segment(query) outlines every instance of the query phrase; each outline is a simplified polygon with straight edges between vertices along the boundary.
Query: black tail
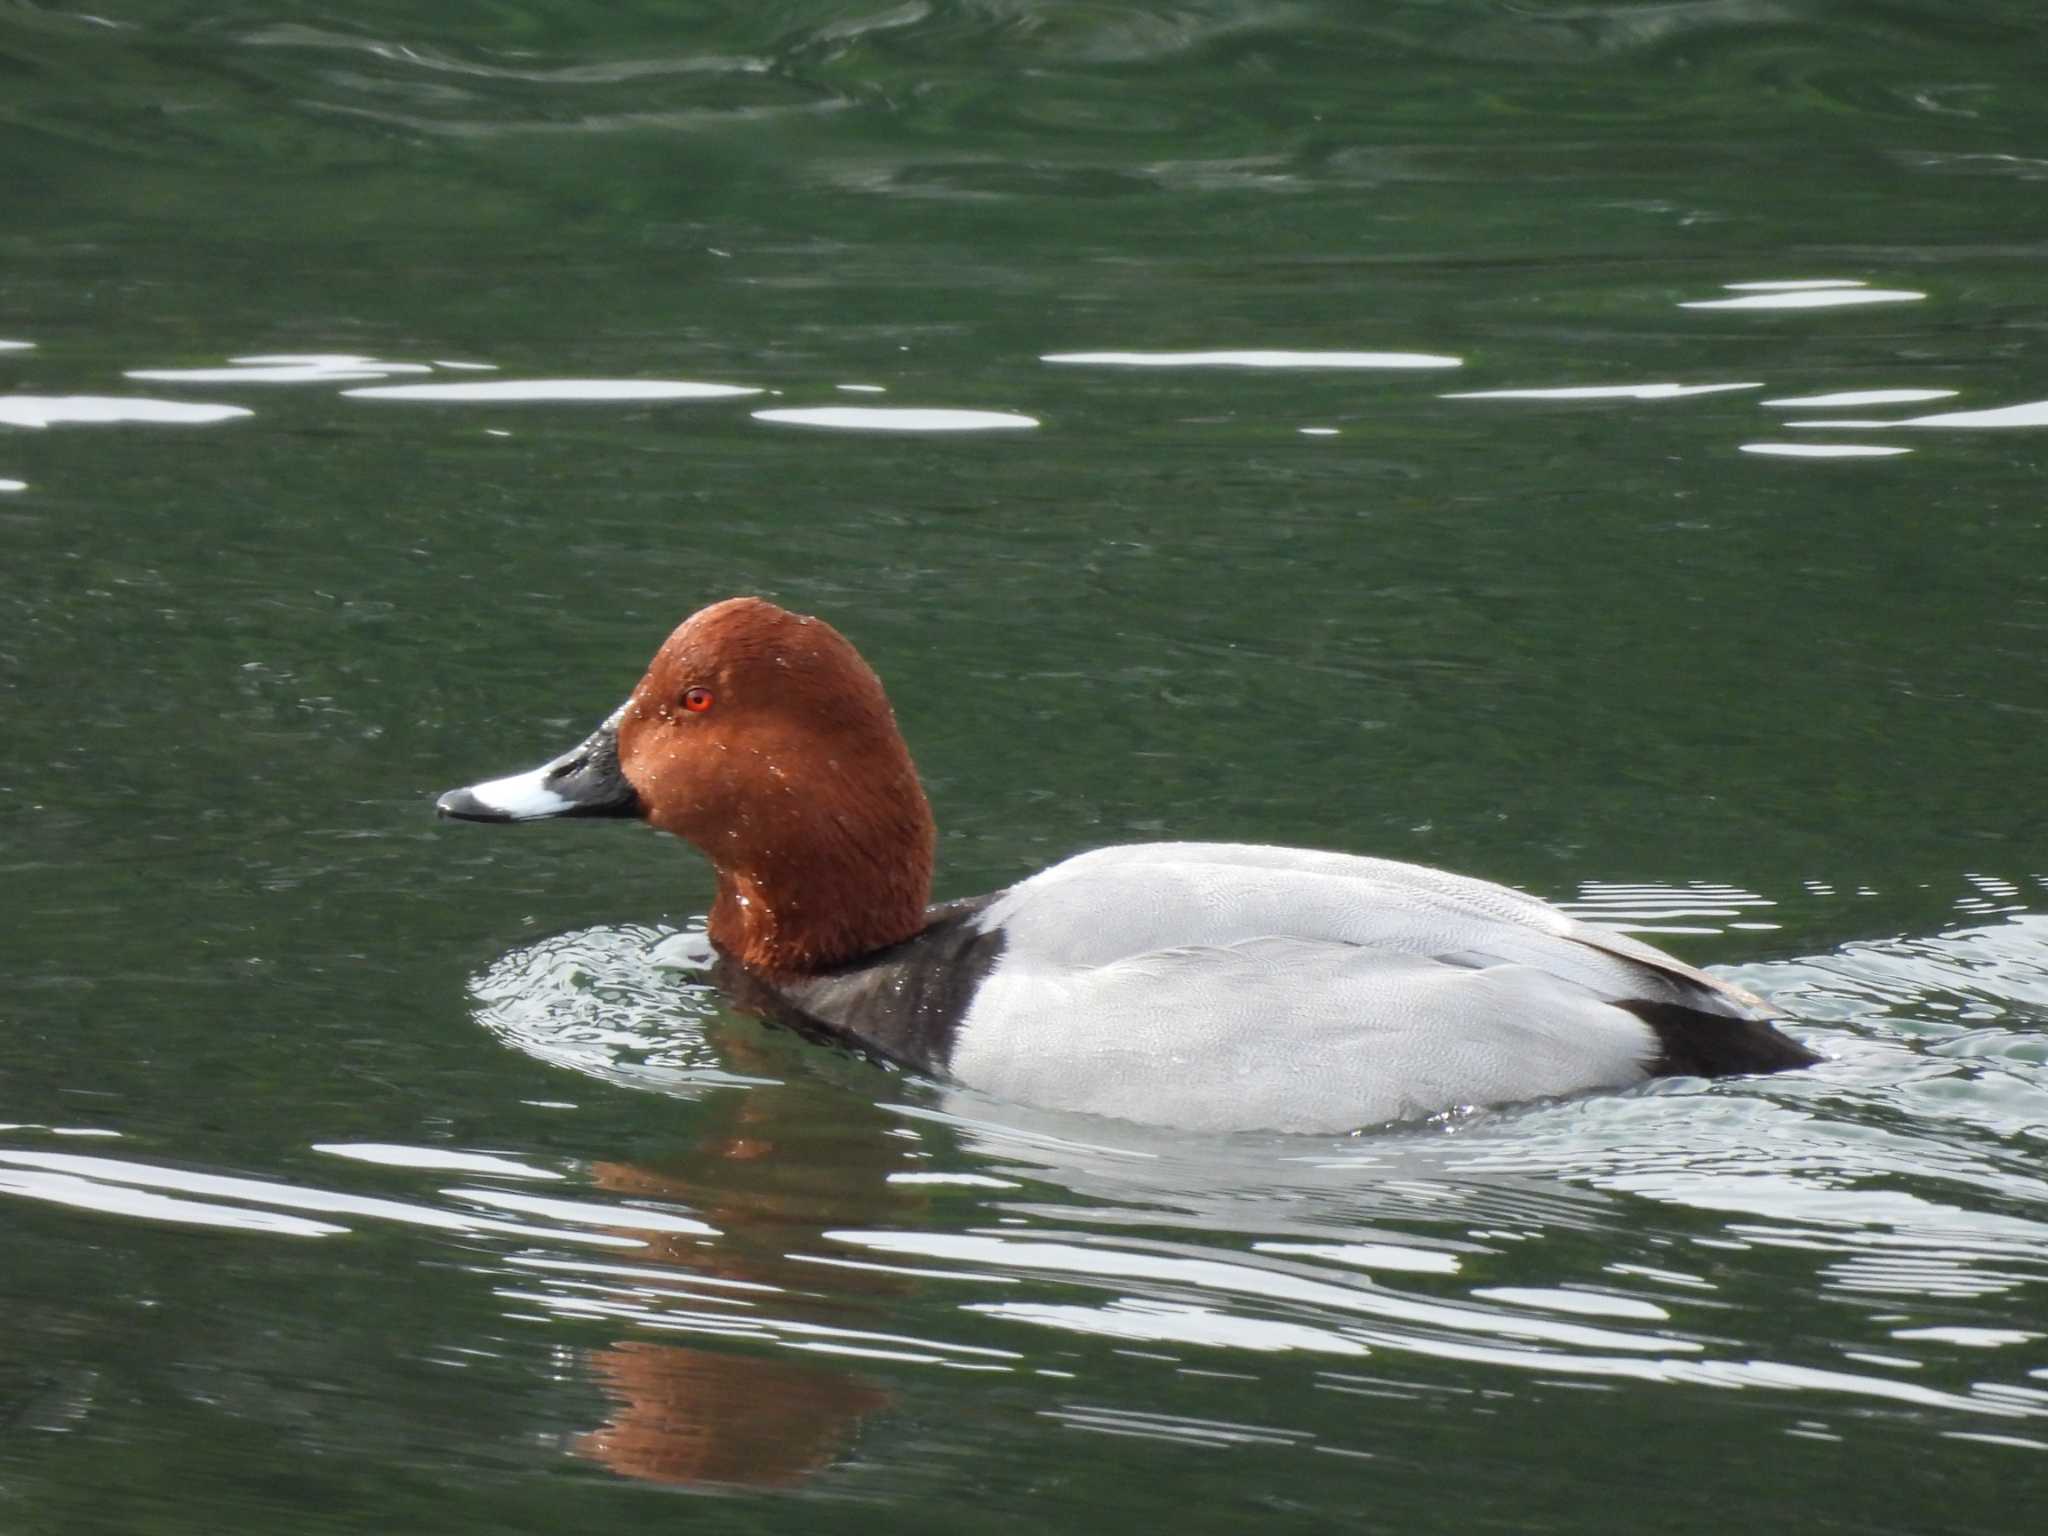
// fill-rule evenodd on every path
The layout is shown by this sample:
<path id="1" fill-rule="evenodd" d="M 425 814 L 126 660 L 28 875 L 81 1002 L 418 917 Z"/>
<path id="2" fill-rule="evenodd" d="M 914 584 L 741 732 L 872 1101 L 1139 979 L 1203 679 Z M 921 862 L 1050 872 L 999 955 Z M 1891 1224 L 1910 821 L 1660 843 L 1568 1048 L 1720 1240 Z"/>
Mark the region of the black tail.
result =
<path id="1" fill-rule="evenodd" d="M 1823 1059 L 1761 1019 L 1734 1018 L 1663 1001 L 1629 1001 L 1618 1004 L 1644 1021 L 1656 1033 L 1660 1051 L 1648 1068 L 1653 1076 L 1720 1076 L 1773 1072 L 1809 1066 Z"/>

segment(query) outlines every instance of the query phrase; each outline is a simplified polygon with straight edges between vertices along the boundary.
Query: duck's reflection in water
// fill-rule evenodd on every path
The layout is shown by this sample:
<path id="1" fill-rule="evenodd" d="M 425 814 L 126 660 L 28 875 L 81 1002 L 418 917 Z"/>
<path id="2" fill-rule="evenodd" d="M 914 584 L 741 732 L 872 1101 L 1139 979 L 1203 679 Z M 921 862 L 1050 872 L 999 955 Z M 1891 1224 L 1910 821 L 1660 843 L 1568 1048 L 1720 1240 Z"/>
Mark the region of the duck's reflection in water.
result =
<path id="1" fill-rule="evenodd" d="M 830 1322 L 838 1307 L 814 1294 L 818 1270 L 788 1255 L 815 1248 L 823 1231 L 843 1221 L 893 1223 L 908 1218 L 921 1199 L 887 1179 L 905 1158 L 879 1113 L 860 1105 L 872 1123 L 846 1138 L 827 1177 L 811 1156 L 778 1157 L 789 1096 L 743 1092 L 722 1096 L 710 1131 L 674 1171 L 623 1163 L 599 1163 L 591 1170 L 596 1186 L 619 1195 L 688 1205 L 722 1234 L 712 1244 L 690 1235 L 654 1234 L 631 1266 L 643 1276 L 673 1267 L 677 1289 L 699 1282 L 710 1297 L 773 1299 L 777 1317 L 756 1338 Z M 732 1352 L 629 1338 L 586 1353 L 587 1364 L 615 1405 L 603 1426 L 570 1442 L 573 1450 L 623 1476 L 656 1482 L 773 1488 L 792 1486 L 829 1467 L 850 1445 L 862 1422 L 889 1404 L 889 1394 L 847 1372 L 749 1349 L 742 1340 Z M 875 1270 L 834 1270 L 833 1297 L 902 1293 L 914 1283 L 902 1275 Z M 695 1299 L 684 1299 L 670 1317 L 682 1324 Z M 708 1327 L 742 1322 L 716 1315 Z M 733 1061 L 734 1066 L 757 1071 L 762 1063 Z"/>
<path id="2" fill-rule="evenodd" d="M 725 1000 L 684 970 L 650 967 L 649 949 L 675 937 L 656 930 L 617 927 L 556 936 L 502 957 L 473 987 L 481 1023 L 521 1050 L 596 1077 L 698 1101 L 686 1113 L 701 1128 L 686 1146 L 665 1151 L 658 1162 L 598 1161 L 588 1171 L 595 1188 L 629 1201 L 681 1206 L 716 1232 L 629 1230 L 643 1245 L 617 1264 L 549 1266 L 549 1291 L 564 1316 L 624 1320 L 635 1331 L 583 1354 L 591 1376 L 612 1403 L 604 1423 L 569 1440 L 570 1449 L 622 1476 L 668 1484 L 787 1489 L 831 1467 L 891 1395 L 817 1353 L 859 1347 L 860 1321 L 849 1312 L 867 1298 L 905 1293 L 916 1281 L 881 1268 L 833 1268 L 828 1289 L 817 1264 L 794 1256 L 817 1251 L 828 1228 L 912 1223 L 927 1200 L 916 1187 L 890 1183 L 890 1173 L 919 1166 L 895 1122 L 869 1101 L 810 1082 L 750 1092 L 741 1084 L 774 1084 L 801 1043 L 725 1013 Z M 650 1330 L 694 1335 L 705 1343 L 663 1343 Z"/>
<path id="3" fill-rule="evenodd" d="M 763 1488 L 793 1487 L 830 1466 L 848 1447 L 861 1423 L 888 1404 L 888 1394 L 845 1373 L 784 1360 L 628 1340 L 588 1354 L 589 1365 L 616 1405 L 603 1426 L 573 1439 L 572 1450 L 620 1475 L 658 1483 Z"/>

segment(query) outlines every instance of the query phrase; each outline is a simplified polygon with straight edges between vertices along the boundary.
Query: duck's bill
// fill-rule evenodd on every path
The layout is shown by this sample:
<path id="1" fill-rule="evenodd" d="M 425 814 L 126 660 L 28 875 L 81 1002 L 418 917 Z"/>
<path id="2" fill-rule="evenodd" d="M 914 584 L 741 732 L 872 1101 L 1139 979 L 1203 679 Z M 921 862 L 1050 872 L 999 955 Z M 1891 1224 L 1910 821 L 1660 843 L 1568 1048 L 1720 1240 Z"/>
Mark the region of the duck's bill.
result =
<path id="1" fill-rule="evenodd" d="M 639 798 L 619 767 L 617 728 L 624 711 L 623 705 L 579 746 L 532 770 L 446 792 L 436 802 L 437 813 L 449 818 L 489 822 L 505 822 L 567 817 L 637 817 L 642 813 Z"/>

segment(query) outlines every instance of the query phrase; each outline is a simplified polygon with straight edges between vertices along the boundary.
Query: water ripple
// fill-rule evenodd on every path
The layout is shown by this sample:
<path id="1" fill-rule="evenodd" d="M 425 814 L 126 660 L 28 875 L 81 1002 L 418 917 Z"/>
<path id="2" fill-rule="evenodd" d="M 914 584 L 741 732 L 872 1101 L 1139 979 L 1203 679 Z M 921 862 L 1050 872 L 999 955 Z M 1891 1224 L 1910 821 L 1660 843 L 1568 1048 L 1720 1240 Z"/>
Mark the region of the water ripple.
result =
<path id="1" fill-rule="evenodd" d="M 340 1235 L 348 1227 L 277 1216 L 277 1210 L 350 1216 L 448 1232 L 494 1234 L 609 1247 L 640 1247 L 639 1239 L 602 1233 L 548 1229 L 419 1204 L 259 1179 L 199 1172 L 127 1160 L 0 1148 L 0 1188 L 21 1195 L 180 1224 L 216 1225 L 295 1235 Z"/>
<path id="2" fill-rule="evenodd" d="M 950 1144 L 952 1164 L 906 1182 L 960 1205 L 958 1225 L 835 1227 L 792 1259 L 925 1284 L 941 1276 L 968 1288 L 961 1313 L 1047 1332 L 1219 1356 L 1404 1354 L 1537 1373 L 1860 1398 L 1983 1417 L 2040 1416 L 2040 1406 L 1980 1378 L 1902 1383 L 1857 1364 L 1957 1341 L 1943 1329 L 1984 1328 L 1985 1347 L 2015 1330 L 1995 1313 L 1964 1324 L 1925 1308 L 2024 1306 L 2048 1276 L 2048 1184 L 2000 1142 L 2048 1135 L 2048 1051 L 2012 1019 L 2048 1015 L 2048 916 L 2019 912 L 1989 926 L 1740 968 L 1736 977 L 1802 1017 L 1832 1019 L 1828 1063 L 1798 1077 L 1715 1084 L 1664 1082 L 1647 1091 L 1444 1120 L 1440 1129 L 1325 1142 L 1253 1137 L 1206 1145 L 1167 1133 L 1002 1105 L 960 1090 L 914 1088 L 890 1112 Z M 534 947 L 554 960 L 497 973 L 498 981 L 578 975 L 574 996 L 607 971 L 608 1047 L 571 1010 L 568 1047 L 523 1035 L 521 1047 L 586 1070 L 670 1092 L 673 1068 L 634 1063 L 658 1034 L 666 1059 L 707 1063 L 718 1055 L 647 958 L 674 935 L 596 931 Z M 1767 1299 L 1736 1257 L 1749 1251 L 1805 1255 L 1822 1292 L 1877 1308 L 1906 1306 L 1905 1320 L 1848 1327 L 1812 1359 L 1731 1359 L 1717 1342 Z M 1587 916 L 1728 918 L 1772 905 L 1734 886 L 1588 885 Z M 1939 1009 L 1962 997 L 1996 1005 L 2009 1027 L 1942 1025 Z M 1539 1257 L 1559 1234 L 1600 1232 L 1594 1265 Z M 851 1342 L 943 1362 L 943 1334 Z M 730 1321 L 669 1317 L 649 1326 L 730 1329 Z M 1658 1219 L 1658 1207 L 1713 1219 L 1708 1230 Z M 1017 1226 L 975 1226 L 974 1211 L 1000 1212 Z M 1945 1377 L 1933 1357 L 1912 1362 Z"/>
<path id="3" fill-rule="evenodd" d="M 775 1080 L 729 1071 L 700 1028 L 724 1006 L 717 993 L 675 958 L 689 936 L 674 929 L 629 925 L 578 930 L 510 951 L 471 984 L 478 1022 L 501 1042 L 551 1064 L 603 1080 L 686 1095 L 705 1089 L 772 1085 Z"/>
<path id="4" fill-rule="evenodd" d="M 246 33 L 241 41 L 252 47 L 310 49 L 362 53 L 406 68 L 491 79 L 564 86 L 607 85 L 673 75 L 722 74 L 765 74 L 773 67 L 771 59 L 698 54 L 653 58 L 637 57 L 541 67 L 505 65 L 455 57 L 441 50 L 337 32 L 299 23 L 278 23 Z"/>

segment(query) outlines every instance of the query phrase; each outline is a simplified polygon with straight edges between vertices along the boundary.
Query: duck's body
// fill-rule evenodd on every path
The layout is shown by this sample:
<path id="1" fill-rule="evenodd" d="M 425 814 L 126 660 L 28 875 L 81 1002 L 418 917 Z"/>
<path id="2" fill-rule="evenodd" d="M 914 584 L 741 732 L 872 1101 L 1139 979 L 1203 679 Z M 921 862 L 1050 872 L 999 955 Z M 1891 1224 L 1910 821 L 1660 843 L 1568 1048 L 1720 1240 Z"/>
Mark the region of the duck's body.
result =
<path id="1" fill-rule="evenodd" d="M 836 631 L 750 598 L 709 607 L 677 629 L 632 697 L 587 744 L 536 771 L 443 796 L 443 814 L 496 821 L 573 814 L 636 814 L 691 839 L 713 859 L 720 881 L 710 929 L 729 989 L 760 1010 L 898 1062 L 1016 1102 L 1201 1130 L 1337 1131 L 1449 1109 L 1627 1086 L 1661 1074 L 1775 1071 L 1817 1059 L 1773 1027 L 1761 1001 L 1628 936 L 1586 924 L 1507 887 L 1403 863 L 1345 854 L 1234 844 L 1159 843 L 1095 849 L 992 895 L 928 909 L 931 819 L 877 680 Z"/>
<path id="2" fill-rule="evenodd" d="M 1593 927 L 1506 887 L 1388 860 L 1256 845 L 1166 843 L 1109 847 L 1076 856 L 1004 891 L 938 909 L 917 937 L 821 975 L 729 983 L 767 1013 L 1008 1100 L 1204 1130 L 1328 1131 L 1429 1114 L 1455 1105 L 1496 1104 L 1629 1085 L 1663 1073 L 1770 1071 L 1813 1059 L 1770 1026 L 1760 1001 L 1622 934 Z"/>

